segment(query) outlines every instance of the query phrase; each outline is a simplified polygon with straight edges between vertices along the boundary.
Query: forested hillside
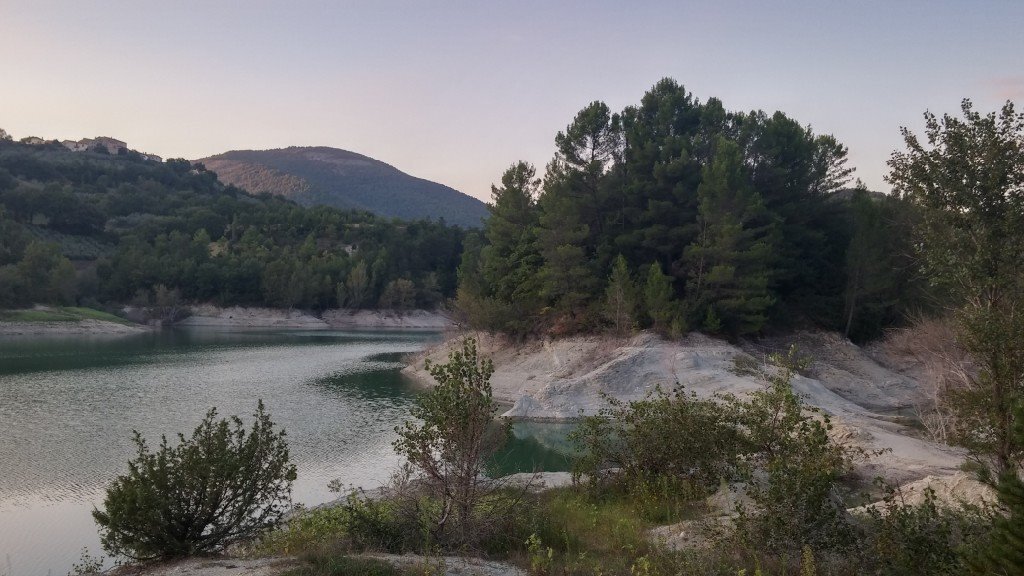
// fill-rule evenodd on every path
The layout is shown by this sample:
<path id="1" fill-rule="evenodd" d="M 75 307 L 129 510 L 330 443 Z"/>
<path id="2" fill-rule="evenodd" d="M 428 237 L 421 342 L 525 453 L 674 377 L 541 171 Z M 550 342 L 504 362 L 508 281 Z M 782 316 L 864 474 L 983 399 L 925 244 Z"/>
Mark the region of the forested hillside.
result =
<path id="1" fill-rule="evenodd" d="M 30 145 L 0 139 L 0 309 L 38 303 L 156 303 L 169 300 L 210 301 L 223 305 L 251 305 L 321 309 L 331 307 L 432 307 L 454 293 L 463 231 L 435 222 L 390 220 L 364 212 L 321 207 L 307 208 L 268 194 L 253 196 L 236 187 L 222 185 L 214 174 L 185 160 L 152 162 L 131 151 L 114 156 L 95 151 L 72 152 L 57 144 Z"/>
<path id="2" fill-rule="evenodd" d="M 852 170 L 846 166 L 847 149 L 830 135 L 820 135 L 782 113 L 728 111 L 716 97 L 702 102 L 673 80 L 665 78 L 644 95 L 640 103 L 617 113 L 600 101 L 587 105 L 555 139 L 556 152 L 541 179 L 532 164 L 515 162 L 493 189 L 492 213 L 481 236 L 469 239 L 461 268 L 459 307 L 475 326 L 522 334 L 537 332 L 562 333 L 610 328 L 620 331 L 642 326 L 677 335 L 693 329 L 732 337 L 809 324 L 844 331 L 855 339 L 871 338 L 925 304 L 924 285 L 915 272 L 909 233 L 914 215 L 906 202 L 851 187 Z"/>
<path id="3" fill-rule="evenodd" d="M 346 209 L 365 210 L 379 215 L 409 219 L 440 219 L 466 227 L 479 227 L 487 214 L 486 205 L 477 199 L 438 183 L 411 176 L 383 162 L 349 151 L 326 147 L 290 147 L 271 150 L 237 150 L 198 160 L 227 184 L 233 184 L 255 193 L 267 192 L 284 196 L 306 206 L 323 205 Z"/>

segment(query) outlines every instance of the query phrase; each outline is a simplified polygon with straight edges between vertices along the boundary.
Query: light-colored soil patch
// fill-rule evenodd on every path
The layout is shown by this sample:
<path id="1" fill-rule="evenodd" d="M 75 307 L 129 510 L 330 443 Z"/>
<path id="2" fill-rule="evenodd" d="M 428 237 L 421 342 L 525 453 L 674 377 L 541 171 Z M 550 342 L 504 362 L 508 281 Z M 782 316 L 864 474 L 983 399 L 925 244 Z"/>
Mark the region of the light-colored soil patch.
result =
<path id="1" fill-rule="evenodd" d="M 397 567 L 411 570 L 416 573 L 433 574 L 448 576 L 527 576 L 527 572 L 510 564 L 473 558 L 454 557 L 450 556 L 432 558 L 417 555 L 367 554 L 365 557 L 383 560 Z"/>
<path id="2" fill-rule="evenodd" d="M 900 486 L 894 503 L 916 506 L 925 503 L 927 491 L 931 491 L 937 504 L 948 507 L 959 508 L 965 505 L 995 505 L 999 497 L 991 487 L 980 482 L 965 472 L 960 472 L 948 476 L 929 476 Z M 867 507 L 880 508 L 886 507 L 884 501 L 879 501 L 850 511 L 862 511 Z"/>
<path id="3" fill-rule="evenodd" d="M 329 327 L 336 329 L 350 329 L 354 328 L 369 329 L 397 329 L 444 330 L 454 326 L 451 318 L 440 312 L 423 310 L 415 310 L 403 312 L 376 310 L 341 310 L 326 310 L 322 316 Z"/>
<path id="4" fill-rule="evenodd" d="M 153 576 L 278 576 L 297 566 L 298 562 L 292 558 L 230 559 L 190 558 L 184 560 L 155 565 L 122 567 L 111 572 L 117 576 L 134 576 L 138 575 Z"/>
<path id="5" fill-rule="evenodd" d="M 421 310 L 414 310 L 401 312 L 374 310 L 327 310 L 318 316 L 304 311 L 266 308 L 236 307 L 222 308 L 208 304 L 191 306 L 191 315 L 175 325 L 191 327 L 252 328 L 304 329 L 309 330 L 346 329 L 397 329 L 444 330 L 453 325 L 452 320 L 441 312 Z"/>
<path id="6" fill-rule="evenodd" d="M 211 305 L 191 306 L 192 315 L 176 324 L 180 326 L 201 327 L 256 328 L 324 329 L 330 328 L 323 320 L 298 310 L 285 310 L 265 308 L 256 308 L 236 307 L 222 308 Z"/>
<path id="7" fill-rule="evenodd" d="M 94 335 L 108 335 L 112 336 L 136 334 L 146 332 L 150 328 L 140 325 L 90 319 L 86 319 L 78 321 L 45 322 L 10 322 L 0 321 L 0 336 L 51 336 Z"/>

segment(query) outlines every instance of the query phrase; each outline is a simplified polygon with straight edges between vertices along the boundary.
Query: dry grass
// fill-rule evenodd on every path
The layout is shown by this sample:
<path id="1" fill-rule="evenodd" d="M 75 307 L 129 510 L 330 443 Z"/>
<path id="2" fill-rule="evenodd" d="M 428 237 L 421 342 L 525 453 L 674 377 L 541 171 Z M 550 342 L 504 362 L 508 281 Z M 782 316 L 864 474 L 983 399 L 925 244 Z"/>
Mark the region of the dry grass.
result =
<path id="1" fill-rule="evenodd" d="M 917 414 L 930 437 L 938 442 L 949 443 L 955 425 L 955 414 L 948 400 L 950 391 L 967 389 L 972 386 L 977 372 L 974 362 L 964 349 L 957 343 L 955 321 L 949 318 L 921 318 L 911 326 L 890 331 L 880 345 L 885 354 L 909 371 L 913 372 L 927 399 L 916 407 Z"/>

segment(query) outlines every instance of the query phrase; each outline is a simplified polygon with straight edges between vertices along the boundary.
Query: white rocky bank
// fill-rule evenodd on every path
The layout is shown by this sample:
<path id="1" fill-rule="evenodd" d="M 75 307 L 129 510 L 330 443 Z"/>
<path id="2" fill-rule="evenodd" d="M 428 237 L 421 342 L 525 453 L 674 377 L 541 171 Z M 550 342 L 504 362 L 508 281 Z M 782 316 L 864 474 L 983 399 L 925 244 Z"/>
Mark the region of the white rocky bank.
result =
<path id="1" fill-rule="evenodd" d="M 909 413 L 925 399 L 918 381 L 887 366 L 861 348 L 831 333 L 802 333 L 785 340 L 738 346 L 697 334 L 678 341 L 668 341 L 648 332 L 628 339 L 605 336 L 576 337 L 516 344 L 495 336 L 477 333 L 481 353 L 494 360 L 495 372 L 491 379 L 495 399 L 511 407 L 502 415 L 514 419 L 565 420 L 595 413 L 607 405 L 606 397 L 629 401 L 642 399 L 660 386 L 666 392 L 679 385 L 703 398 L 719 393 L 746 394 L 765 385 L 756 377 L 735 374 L 735 358 L 746 355 L 756 360 L 767 348 L 786 349 L 794 340 L 802 352 L 815 358 L 806 376 L 795 376 L 792 386 L 807 402 L 832 418 L 835 436 L 873 452 L 883 451 L 861 466 L 860 472 L 867 480 L 879 475 L 900 484 L 929 477 L 953 478 L 964 458 L 962 451 L 927 439 L 892 414 Z M 423 361 L 443 362 L 461 339 L 456 337 L 427 351 L 404 370 L 407 375 L 425 383 L 431 382 Z"/>
<path id="2" fill-rule="evenodd" d="M 342 309 L 328 310 L 317 316 L 303 311 L 248 307 L 220 307 L 207 304 L 191 307 L 191 315 L 175 324 L 179 326 L 225 328 L 262 328 L 324 330 L 333 329 L 398 329 L 443 330 L 454 324 L 446 314 L 437 311 L 415 310 L 401 312 L 382 310 L 354 310 Z"/>

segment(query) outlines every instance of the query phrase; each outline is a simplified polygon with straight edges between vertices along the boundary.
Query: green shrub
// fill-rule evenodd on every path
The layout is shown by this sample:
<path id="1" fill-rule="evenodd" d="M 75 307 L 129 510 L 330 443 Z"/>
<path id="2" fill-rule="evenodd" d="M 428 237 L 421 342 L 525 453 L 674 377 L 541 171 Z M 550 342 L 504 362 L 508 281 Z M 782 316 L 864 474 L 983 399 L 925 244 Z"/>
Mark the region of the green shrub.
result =
<path id="1" fill-rule="evenodd" d="M 888 487 L 881 506 L 867 508 L 864 549 L 867 565 L 873 566 L 872 573 L 881 576 L 896 576 L 906 574 L 941 576 L 964 574 L 967 568 L 964 562 L 965 555 L 984 539 L 989 529 L 990 520 L 982 510 L 971 507 L 955 508 L 940 506 L 932 490 L 926 490 L 924 502 L 917 505 L 906 504 L 898 490 Z"/>
<path id="2" fill-rule="evenodd" d="M 461 547 L 476 545 L 495 524 L 495 520 L 509 513 L 515 501 L 509 501 L 500 506 L 493 502 L 486 508 L 478 506 L 482 501 L 495 493 L 493 482 L 484 477 L 486 462 L 506 440 L 509 432 L 508 425 L 495 425 L 494 418 L 497 407 L 493 400 L 489 379 L 494 369 L 491 360 L 479 357 L 475 339 L 464 339 L 461 349 L 451 351 L 447 364 L 427 364 L 427 370 L 438 384 L 427 393 L 419 396 L 411 412 L 412 418 L 396 429 L 399 438 L 393 443 L 395 451 L 406 458 L 411 467 L 419 474 L 417 490 L 407 492 L 407 509 L 411 503 L 412 515 L 429 533 L 429 540 L 441 546 Z"/>
<path id="3" fill-rule="evenodd" d="M 139 432 L 134 432 L 138 455 L 130 464 L 128 473 L 115 479 L 107 491 L 102 510 L 94 510 L 93 516 L 100 528 L 102 545 L 108 553 L 138 560 L 177 557 L 216 551 L 231 543 L 248 538 L 277 523 L 290 504 L 291 485 L 296 475 L 295 466 L 290 464 L 284 431 L 276 432 L 260 400 L 250 431 L 246 430 L 239 418 L 216 420 L 216 409 L 211 409 L 189 439 L 179 434 L 179 443 L 172 447 L 164 436 L 157 451 L 151 453 Z"/>
<path id="4" fill-rule="evenodd" d="M 838 482 L 855 458 L 863 455 L 863 451 L 838 445 L 827 435 L 832 426 L 827 416 L 814 414 L 793 391 L 790 381 L 799 365 L 794 349 L 785 357 L 772 356 L 771 361 L 778 369 L 765 371 L 766 387 L 752 394 L 749 400 L 737 403 L 740 423 L 744 430 L 745 490 L 753 505 L 739 510 L 738 535 L 745 545 L 799 559 L 808 545 L 813 552 L 848 550 L 856 544 L 856 532 L 847 515 Z"/>
<path id="5" fill-rule="evenodd" d="M 632 486 L 649 488 L 670 481 L 677 489 L 686 484 L 698 495 L 703 487 L 716 485 L 722 477 L 731 475 L 735 464 L 740 438 L 732 406 L 712 400 L 702 400 L 678 391 L 670 395 L 659 390 L 646 399 L 625 404 L 610 399 L 611 406 L 595 416 L 584 418 L 570 437 L 576 445 L 579 455 L 574 462 L 574 473 L 578 478 L 585 476 L 593 483 L 599 481 L 603 470 L 614 468 L 621 469 L 623 479 Z"/>

